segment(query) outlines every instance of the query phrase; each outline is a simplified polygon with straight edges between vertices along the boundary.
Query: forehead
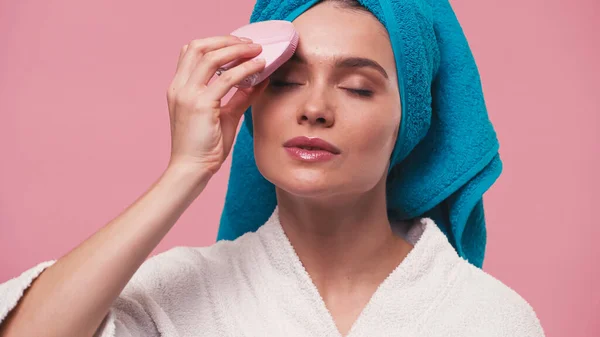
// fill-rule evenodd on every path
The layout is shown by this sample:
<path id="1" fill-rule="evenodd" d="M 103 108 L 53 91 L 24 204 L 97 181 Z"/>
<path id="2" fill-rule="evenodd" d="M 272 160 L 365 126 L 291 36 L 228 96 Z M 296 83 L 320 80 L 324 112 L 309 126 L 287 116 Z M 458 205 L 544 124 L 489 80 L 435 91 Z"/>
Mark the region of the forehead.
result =
<path id="1" fill-rule="evenodd" d="M 385 27 L 371 13 L 342 8 L 332 2 L 323 2 L 309 9 L 293 21 L 294 26 L 299 33 L 300 39 L 297 51 L 310 63 L 321 62 L 326 62 L 337 57 L 361 57 L 373 59 L 382 65 L 390 75 L 395 75 L 395 62 L 392 47 Z"/>

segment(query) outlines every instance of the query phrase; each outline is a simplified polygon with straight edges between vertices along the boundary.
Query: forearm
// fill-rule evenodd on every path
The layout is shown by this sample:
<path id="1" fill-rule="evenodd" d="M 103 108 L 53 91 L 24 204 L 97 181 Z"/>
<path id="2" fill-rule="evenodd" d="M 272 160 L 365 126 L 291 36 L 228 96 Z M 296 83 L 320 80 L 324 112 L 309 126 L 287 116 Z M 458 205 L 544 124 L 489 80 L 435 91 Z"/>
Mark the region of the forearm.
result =
<path id="1" fill-rule="evenodd" d="M 205 187 L 210 177 L 208 173 L 204 173 L 187 167 L 172 166 L 150 187 L 148 191 L 119 216 L 109 223 L 46 270 L 34 282 L 3 325 L 2 336 L 92 336 L 116 298 L 140 266 L 171 228 L 181 215 Z"/>

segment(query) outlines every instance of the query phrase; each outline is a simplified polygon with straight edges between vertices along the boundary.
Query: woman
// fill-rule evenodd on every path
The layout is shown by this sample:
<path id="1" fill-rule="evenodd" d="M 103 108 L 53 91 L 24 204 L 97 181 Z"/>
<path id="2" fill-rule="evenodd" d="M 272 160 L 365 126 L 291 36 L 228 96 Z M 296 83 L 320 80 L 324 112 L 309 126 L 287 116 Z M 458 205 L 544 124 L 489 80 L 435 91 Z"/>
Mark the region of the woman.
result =
<path id="1" fill-rule="evenodd" d="M 237 82 L 265 66 L 261 61 L 244 63 L 208 84 L 216 69 L 233 59 L 254 57 L 260 53 L 260 46 L 231 36 L 197 39 L 182 48 L 175 76 L 168 91 L 172 141 L 171 158 L 167 169 L 154 185 L 126 211 L 60 260 L 43 263 L 1 286 L 0 335 L 5 336 L 301 336 L 544 336 L 533 309 L 516 293 L 459 256 L 442 231 L 429 219 L 390 221 L 386 200 L 386 186 L 403 116 L 396 56 L 387 30 L 375 16 L 352 1 L 327 1 L 306 7 L 293 22 L 301 37 L 296 56 L 258 87 L 238 91 L 227 105 L 220 107 L 220 100 Z M 276 187 L 277 206 L 259 231 L 203 248 L 176 248 L 143 262 L 218 170 L 231 149 L 240 117 L 251 104 L 255 162 L 262 175 Z"/>

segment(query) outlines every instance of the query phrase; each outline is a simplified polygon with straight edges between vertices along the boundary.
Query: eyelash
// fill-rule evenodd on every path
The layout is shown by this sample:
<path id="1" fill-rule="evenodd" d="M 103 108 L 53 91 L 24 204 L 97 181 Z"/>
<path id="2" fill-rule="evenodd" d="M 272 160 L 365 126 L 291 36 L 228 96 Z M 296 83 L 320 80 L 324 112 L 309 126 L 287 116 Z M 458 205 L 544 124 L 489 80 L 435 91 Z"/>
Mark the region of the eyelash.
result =
<path id="1" fill-rule="evenodd" d="M 358 96 L 368 98 L 373 96 L 373 91 L 364 89 L 353 89 L 345 88 L 343 89 L 347 90 L 353 94 L 358 95 Z"/>
<path id="2" fill-rule="evenodd" d="M 271 80 L 269 84 L 270 85 L 277 88 L 290 87 L 300 85 L 299 83 L 287 82 L 281 81 Z"/>
<path id="3" fill-rule="evenodd" d="M 341 88 L 343 89 L 351 93 L 351 94 L 366 98 L 372 97 L 373 95 L 373 91 L 365 89 L 361 89 Z M 276 88 L 288 88 L 297 86 L 301 85 L 299 83 L 289 82 L 279 81 L 275 81 L 273 79 L 270 83 L 270 85 Z"/>

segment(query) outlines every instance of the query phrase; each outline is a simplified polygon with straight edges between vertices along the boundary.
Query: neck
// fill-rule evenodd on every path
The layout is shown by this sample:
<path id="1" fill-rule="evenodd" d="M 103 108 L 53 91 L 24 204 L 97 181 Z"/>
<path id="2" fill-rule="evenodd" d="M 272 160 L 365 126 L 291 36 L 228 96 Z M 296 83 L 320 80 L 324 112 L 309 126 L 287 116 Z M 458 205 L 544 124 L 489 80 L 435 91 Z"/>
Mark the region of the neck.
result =
<path id="1" fill-rule="evenodd" d="M 285 232 L 301 261 L 317 287 L 322 291 L 332 287 L 348 286 L 353 287 L 367 282 L 379 284 L 399 263 L 412 247 L 412 245 L 393 233 L 387 215 L 385 197 L 385 179 L 367 193 L 357 195 L 328 197 L 327 200 L 311 198 L 300 198 L 278 189 L 277 194 L 280 221 Z"/>

